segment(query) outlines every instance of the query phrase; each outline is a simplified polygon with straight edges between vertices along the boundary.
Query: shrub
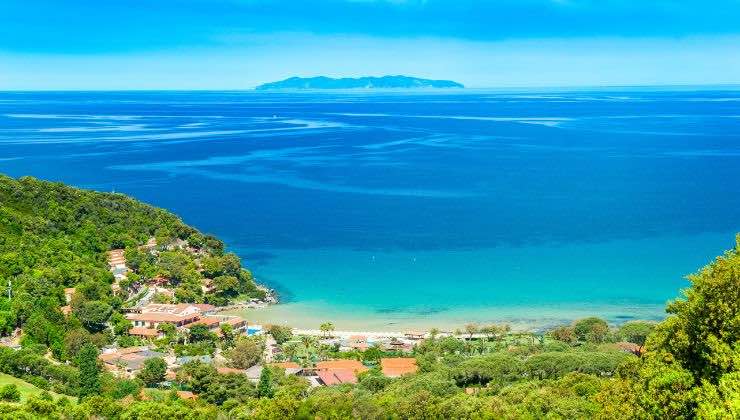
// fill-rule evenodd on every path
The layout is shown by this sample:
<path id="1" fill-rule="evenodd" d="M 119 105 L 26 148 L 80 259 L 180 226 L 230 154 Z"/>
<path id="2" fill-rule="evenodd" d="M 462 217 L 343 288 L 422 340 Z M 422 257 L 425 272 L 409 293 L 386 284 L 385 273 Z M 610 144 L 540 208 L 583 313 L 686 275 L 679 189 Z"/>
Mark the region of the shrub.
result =
<path id="1" fill-rule="evenodd" d="M 8 402 L 19 402 L 21 398 L 21 395 L 16 384 L 6 384 L 0 388 L 0 400 Z"/>

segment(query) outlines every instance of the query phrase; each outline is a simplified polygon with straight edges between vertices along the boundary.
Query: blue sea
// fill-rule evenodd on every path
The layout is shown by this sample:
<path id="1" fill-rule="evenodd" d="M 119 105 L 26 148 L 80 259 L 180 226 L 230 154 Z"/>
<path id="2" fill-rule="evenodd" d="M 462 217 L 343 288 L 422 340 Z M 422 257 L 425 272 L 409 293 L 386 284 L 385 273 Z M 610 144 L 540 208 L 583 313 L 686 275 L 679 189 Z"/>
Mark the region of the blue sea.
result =
<path id="1" fill-rule="evenodd" d="M 665 303 L 689 285 L 684 277 L 734 245 L 734 233 L 740 230 L 740 91 L 615 89 L 567 91 L 313 92 L 293 93 L 231 92 L 0 92 L 0 172 L 16 177 L 27 175 L 96 190 L 121 192 L 176 213 L 188 223 L 224 239 L 230 249 L 238 253 L 260 281 L 279 290 L 283 305 L 246 314 L 258 322 L 285 322 L 306 328 L 331 320 L 340 328 L 384 329 L 439 326 L 453 328 L 468 322 L 508 322 L 530 326 L 557 323 L 594 313 L 615 322 L 638 318 L 663 318 Z"/>

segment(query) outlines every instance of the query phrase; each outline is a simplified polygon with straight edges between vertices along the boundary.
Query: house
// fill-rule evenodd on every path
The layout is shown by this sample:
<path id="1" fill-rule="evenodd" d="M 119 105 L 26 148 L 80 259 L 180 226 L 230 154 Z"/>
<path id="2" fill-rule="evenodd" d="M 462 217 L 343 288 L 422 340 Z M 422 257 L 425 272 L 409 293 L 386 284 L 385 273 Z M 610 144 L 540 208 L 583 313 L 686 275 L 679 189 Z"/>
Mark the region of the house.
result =
<path id="1" fill-rule="evenodd" d="M 144 312 L 140 313 L 128 314 L 127 318 L 132 321 L 135 327 L 140 327 L 152 329 L 157 329 L 161 323 L 168 323 L 173 325 L 176 327 L 182 327 L 199 320 L 201 316 L 197 313 L 194 313 L 185 315 L 177 314 L 154 312 Z"/>
<path id="2" fill-rule="evenodd" d="M 316 371 L 336 369 L 347 370 L 352 371 L 356 373 L 360 373 L 364 372 L 368 370 L 361 362 L 356 360 L 343 359 L 331 360 L 318 362 L 316 365 Z"/>
<path id="3" fill-rule="evenodd" d="M 129 335 L 146 339 L 160 338 L 165 335 L 160 331 L 155 328 L 133 327 L 128 332 Z"/>
<path id="4" fill-rule="evenodd" d="M 268 365 L 281 368 L 288 370 L 286 369 L 300 369 L 301 367 L 298 363 L 294 362 L 275 362 Z"/>
<path id="5" fill-rule="evenodd" d="M 408 331 L 404 333 L 405 338 L 412 340 L 419 340 L 424 339 L 425 335 L 426 334 L 421 332 L 415 331 Z"/>
<path id="6" fill-rule="evenodd" d="M 202 313 L 207 314 L 211 314 L 215 312 L 216 308 L 214 305 L 206 304 L 190 303 L 192 304 L 180 304 L 182 305 L 186 305 L 191 306 L 196 308 Z"/>
<path id="7" fill-rule="evenodd" d="M 119 266 L 125 266 L 126 261 L 125 256 L 125 249 L 115 249 L 108 252 L 108 262 L 110 267 L 113 268 Z"/>
<path id="8" fill-rule="evenodd" d="M 631 353 L 638 356 L 642 355 L 643 350 L 642 346 L 634 343 L 628 342 L 618 342 L 614 344 L 618 349 L 624 352 Z"/>
<path id="9" fill-rule="evenodd" d="M 368 340 L 366 336 L 360 335 L 353 335 L 349 337 L 348 343 L 348 347 L 355 349 L 365 351 L 368 347 Z"/>
<path id="10" fill-rule="evenodd" d="M 151 328 L 156 329 L 162 323 L 168 323 L 172 324 L 176 327 L 183 327 L 200 320 L 203 314 L 214 310 L 216 306 L 205 304 L 193 304 L 183 303 L 181 304 L 149 304 L 141 308 L 138 313 L 128 313 L 127 318 L 132 321 L 135 327 Z"/>
<path id="11" fill-rule="evenodd" d="M 297 363 L 289 362 L 282 363 L 272 363 L 267 366 L 282 367 L 285 371 L 285 376 L 290 375 L 297 374 L 303 372 L 303 370 Z M 264 367 L 258 364 L 240 372 L 246 375 L 249 380 L 253 382 L 258 382 Z"/>
<path id="12" fill-rule="evenodd" d="M 231 326 L 234 331 L 242 331 L 247 329 L 247 321 L 240 317 L 234 316 L 227 317 L 221 317 L 221 325 L 227 324 L 231 325 Z"/>
<path id="13" fill-rule="evenodd" d="M 304 369 L 297 363 L 293 362 L 275 362 L 273 363 L 269 363 L 268 366 L 281 368 L 284 369 L 286 375 L 296 375 L 304 373 Z"/>
<path id="14" fill-rule="evenodd" d="M 201 287 L 202 293 L 207 294 L 213 292 L 216 288 L 214 284 L 212 279 L 207 278 L 203 280 Z"/>
<path id="15" fill-rule="evenodd" d="M 176 393 L 179 398 L 185 400 L 193 400 L 197 399 L 197 395 L 189 391 L 185 391 L 180 390 L 176 391 Z"/>
<path id="16" fill-rule="evenodd" d="M 245 370 L 245 373 L 248 379 L 253 382 L 257 382 L 261 376 L 262 370 L 263 370 L 263 366 L 258 364 L 251 367 Z"/>
<path id="17" fill-rule="evenodd" d="M 358 381 L 356 374 L 354 371 L 346 369 L 331 369 L 327 370 L 316 371 L 321 384 L 328 386 L 343 384 L 345 383 L 356 384 Z"/>
<path id="18" fill-rule="evenodd" d="M 239 369 L 226 367 L 218 367 L 216 369 L 219 374 L 238 374 L 247 375 L 246 370 Z"/>
<path id="19" fill-rule="evenodd" d="M 393 378 L 415 373 L 418 371 L 418 366 L 415 358 L 400 358 L 381 358 L 380 363 L 382 372 L 385 376 Z"/>
<path id="20" fill-rule="evenodd" d="M 321 384 L 329 386 L 346 383 L 357 383 L 357 374 L 361 373 L 368 370 L 362 363 L 356 360 L 350 360 L 340 359 L 338 360 L 333 360 L 318 362 L 316 366 L 316 374 Z"/>
<path id="21" fill-rule="evenodd" d="M 144 362 L 148 359 L 158 357 L 162 357 L 163 353 L 152 351 L 147 347 L 133 347 L 127 348 L 110 349 L 97 356 L 103 363 L 106 369 L 120 376 L 131 377 L 144 366 Z"/>
<path id="22" fill-rule="evenodd" d="M 197 325 L 203 325 L 207 327 L 210 331 L 217 330 L 220 326 L 221 322 L 221 318 L 211 317 L 201 317 L 200 319 L 187 326 L 190 327 Z"/>
<path id="23" fill-rule="evenodd" d="M 396 338 L 392 338 L 390 342 L 384 343 L 383 349 L 387 351 L 396 351 L 408 353 L 413 352 L 414 344 L 410 342 L 401 340 Z"/>

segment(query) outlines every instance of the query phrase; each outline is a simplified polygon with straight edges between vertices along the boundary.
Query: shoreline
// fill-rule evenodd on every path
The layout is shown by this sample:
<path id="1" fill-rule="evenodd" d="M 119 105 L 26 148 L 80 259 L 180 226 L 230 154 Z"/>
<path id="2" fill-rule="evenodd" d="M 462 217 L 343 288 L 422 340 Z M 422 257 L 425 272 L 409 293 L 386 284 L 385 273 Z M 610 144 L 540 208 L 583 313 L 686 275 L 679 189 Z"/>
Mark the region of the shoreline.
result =
<path id="1" fill-rule="evenodd" d="M 664 303 L 633 305 L 623 304 L 527 304 L 468 308 L 457 308 L 431 314 L 422 314 L 410 312 L 380 313 L 368 307 L 335 305 L 325 302 L 291 302 L 265 306 L 258 308 L 246 308 L 224 311 L 224 314 L 241 316 L 251 324 L 288 326 L 300 331 L 317 331 L 321 323 L 332 322 L 337 330 L 349 335 L 369 335 L 398 336 L 410 331 L 426 333 L 435 328 L 443 333 L 453 333 L 457 330 L 463 330 L 468 323 L 479 326 L 508 324 L 514 332 L 536 332 L 571 323 L 575 320 L 591 316 L 601 317 L 613 325 L 636 320 L 661 320 L 666 316 Z"/>

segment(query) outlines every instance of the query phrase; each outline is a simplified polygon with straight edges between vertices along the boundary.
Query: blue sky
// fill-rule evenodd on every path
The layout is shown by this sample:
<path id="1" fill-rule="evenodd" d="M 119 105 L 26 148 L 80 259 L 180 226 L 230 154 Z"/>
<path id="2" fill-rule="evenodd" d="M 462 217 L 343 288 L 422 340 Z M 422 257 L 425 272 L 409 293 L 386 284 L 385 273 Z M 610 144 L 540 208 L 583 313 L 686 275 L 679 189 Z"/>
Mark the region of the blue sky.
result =
<path id="1" fill-rule="evenodd" d="M 506 0 L 500 1 L 452 0 L 280 0 L 1 0 L 0 13 L 0 89 L 238 89 L 294 75 L 320 75 L 341 76 L 399 74 L 454 79 L 473 87 L 638 85 L 651 84 L 740 84 L 740 0 L 697 1 L 693 0 Z"/>

